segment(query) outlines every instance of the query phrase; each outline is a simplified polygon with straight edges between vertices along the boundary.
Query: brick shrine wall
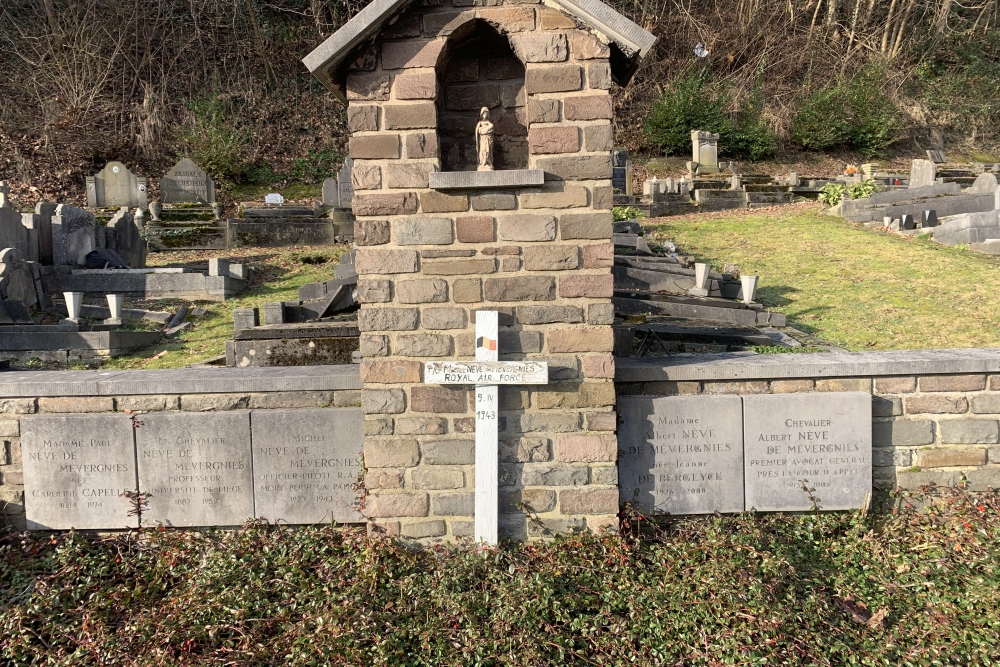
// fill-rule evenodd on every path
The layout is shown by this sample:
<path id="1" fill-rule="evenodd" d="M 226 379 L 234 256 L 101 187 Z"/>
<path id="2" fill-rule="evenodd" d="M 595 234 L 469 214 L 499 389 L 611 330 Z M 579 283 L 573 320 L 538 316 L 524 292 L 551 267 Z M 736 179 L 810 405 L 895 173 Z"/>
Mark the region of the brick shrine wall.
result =
<path id="1" fill-rule="evenodd" d="M 773 394 L 862 391 L 872 394 L 873 436 L 873 484 L 877 489 L 890 490 L 897 487 L 912 490 L 932 484 L 948 487 L 963 484 L 972 491 L 1000 488 L 1000 375 L 975 373 L 971 374 L 868 377 L 767 379 L 742 381 L 659 381 L 636 383 L 620 382 L 616 385 L 618 396 L 635 395 L 672 396 L 678 395 Z"/>
<path id="2" fill-rule="evenodd" d="M 501 388 L 500 536 L 521 539 L 578 529 L 616 528 L 617 490 L 613 340 L 610 151 L 612 144 L 609 48 L 563 13 L 535 2 L 498 1 L 487 7 L 470 7 L 468 0 L 444 1 L 408 9 L 373 42 L 355 53 L 347 75 L 348 118 L 354 179 L 361 338 L 365 451 L 369 513 L 379 530 L 413 539 L 449 539 L 473 534 L 473 401 L 471 389 L 421 385 L 423 360 L 474 358 L 474 311 L 488 309 L 501 311 L 500 359 L 547 359 L 552 383 L 542 389 Z M 451 46 L 486 26 L 504 36 L 525 68 L 523 89 L 492 94 L 490 75 L 463 89 L 463 96 L 492 108 L 498 142 L 510 141 L 504 119 L 512 115 L 527 128 L 527 165 L 547 172 L 545 187 L 449 192 L 428 189 L 428 172 L 441 169 L 438 100 Z M 531 509 L 530 522 L 520 507 Z"/>

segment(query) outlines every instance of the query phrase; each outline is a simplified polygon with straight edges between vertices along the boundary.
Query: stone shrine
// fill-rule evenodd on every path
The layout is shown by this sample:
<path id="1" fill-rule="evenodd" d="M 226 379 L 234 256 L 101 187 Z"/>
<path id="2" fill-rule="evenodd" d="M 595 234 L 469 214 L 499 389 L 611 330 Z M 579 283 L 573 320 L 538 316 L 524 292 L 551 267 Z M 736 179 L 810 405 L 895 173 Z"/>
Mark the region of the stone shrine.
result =
<path id="1" fill-rule="evenodd" d="M 471 536 L 475 471 L 471 442 L 476 427 L 470 388 L 422 384 L 422 361 L 474 359 L 476 310 L 498 310 L 500 360 L 548 360 L 549 384 L 499 388 L 499 530 L 501 539 L 616 526 L 618 505 L 612 347 L 612 122 L 611 82 L 625 86 L 656 38 L 597 0 L 560 0 L 549 5 L 498 0 L 481 7 L 446 0 L 432 6 L 375 0 L 303 60 L 309 70 L 348 107 L 356 224 L 360 343 L 368 515 L 377 529 L 411 538 Z M 493 127 L 493 171 L 480 171 L 475 129 L 484 117 Z"/>
<path id="2" fill-rule="evenodd" d="M 133 208 L 138 207 L 145 208 L 147 204 L 147 179 L 143 177 L 138 177 L 134 174 L 121 162 L 113 161 L 107 164 L 105 168 L 93 176 L 87 177 L 86 181 L 87 201 L 87 206 L 91 208 L 116 207 L 124 206 Z"/>
<path id="3" fill-rule="evenodd" d="M 160 181 L 160 196 L 163 204 L 187 203 L 197 203 L 205 205 L 216 203 L 214 182 L 191 158 L 183 158 L 163 175 Z"/>

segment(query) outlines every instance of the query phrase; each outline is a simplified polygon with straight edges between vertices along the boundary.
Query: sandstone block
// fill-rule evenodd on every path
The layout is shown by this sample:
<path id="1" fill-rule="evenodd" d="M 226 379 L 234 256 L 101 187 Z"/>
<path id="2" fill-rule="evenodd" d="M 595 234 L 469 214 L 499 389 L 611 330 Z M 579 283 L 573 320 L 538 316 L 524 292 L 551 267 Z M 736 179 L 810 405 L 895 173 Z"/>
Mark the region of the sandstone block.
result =
<path id="1" fill-rule="evenodd" d="M 987 450 L 982 448 L 958 447 L 932 447 L 918 450 L 919 465 L 926 468 L 945 467 L 972 466 L 984 465 L 986 461 Z"/>
<path id="2" fill-rule="evenodd" d="M 11 414 L 34 414 L 37 410 L 37 399 L 33 398 L 0 398 L 0 413 Z"/>
<path id="3" fill-rule="evenodd" d="M 958 486 L 962 475 L 958 472 L 935 470 L 922 470 L 920 471 L 902 471 L 896 474 L 896 483 L 900 488 L 907 489 L 918 489 L 923 487 L 932 485 L 945 488 Z"/>
<path id="4" fill-rule="evenodd" d="M 71 397 L 42 397 L 38 399 L 39 412 L 52 413 L 79 413 L 110 412 L 114 411 L 114 401 L 112 397 L 89 397 L 73 396 Z"/>
<path id="5" fill-rule="evenodd" d="M 500 461 L 509 462 L 539 462 L 548 461 L 550 457 L 548 438 L 521 438 L 512 440 L 501 440 L 499 444 L 499 455 Z"/>
<path id="6" fill-rule="evenodd" d="M 382 175 L 381 168 L 377 165 L 358 160 L 355 162 L 351 172 L 351 177 L 352 185 L 355 190 L 376 190 L 381 188 L 382 184 Z"/>
<path id="7" fill-rule="evenodd" d="M 496 192 L 492 193 L 475 194 L 471 196 L 472 208 L 477 211 L 514 210 L 517 206 L 517 197 L 509 193 Z"/>
<path id="8" fill-rule="evenodd" d="M 448 302 L 448 286 L 447 281 L 440 279 L 412 279 L 396 281 L 396 295 L 399 302 L 407 304 L 430 303 L 437 303 Z"/>
<path id="9" fill-rule="evenodd" d="M 363 358 L 380 357 L 388 356 L 390 352 L 388 337 L 384 335 L 361 335 L 359 339 L 359 350 Z"/>
<path id="10" fill-rule="evenodd" d="M 968 403 L 965 397 L 959 396 L 937 395 L 917 395 L 915 396 L 905 396 L 904 403 L 906 414 L 958 414 L 966 412 L 968 408 Z"/>
<path id="11" fill-rule="evenodd" d="M 464 474 L 461 470 L 455 469 L 427 468 L 413 470 L 412 478 L 413 488 L 431 490 L 463 488 L 465 484 Z"/>
<path id="12" fill-rule="evenodd" d="M 416 133 L 409 133 L 405 135 L 404 143 L 405 147 L 405 157 L 412 159 L 419 158 L 438 157 L 438 143 L 437 134 L 432 132 L 420 132 Z"/>
<path id="13" fill-rule="evenodd" d="M 534 245 L 524 248 L 524 269 L 531 271 L 558 271 L 578 268 L 579 263 L 579 250 L 578 246 L 554 245 Z"/>
<path id="14" fill-rule="evenodd" d="M 230 410 L 239 410 L 249 408 L 250 397 L 246 394 L 234 394 L 209 394 L 181 395 L 180 400 L 181 410 L 193 412 L 200 412 Z"/>
<path id="15" fill-rule="evenodd" d="M 364 105 L 350 104 L 348 107 L 348 130 L 352 133 L 372 131 L 378 131 L 378 113 L 379 107 L 375 105 Z"/>
<path id="16" fill-rule="evenodd" d="M 423 14 L 423 28 L 426 35 L 431 36 L 446 36 L 450 35 L 458 28 L 475 19 L 475 15 L 474 11 L 447 11 Z"/>
<path id="17" fill-rule="evenodd" d="M 614 291 L 613 276 L 609 273 L 600 275 L 591 275 L 585 274 L 560 276 L 559 283 L 559 295 L 563 298 L 576 298 L 580 297 L 595 298 L 610 298 Z"/>
<path id="18" fill-rule="evenodd" d="M 364 454 L 365 466 L 371 468 L 403 468 L 416 466 L 420 459 L 419 448 L 416 439 L 380 439 L 368 438 L 364 444 Z"/>
<path id="19" fill-rule="evenodd" d="M 553 92 L 565 92 L 579 90 L 582 86 L 582 71 L 579 65 L 570 64 L 562 65 L 529 65 L 526 70 L 525 77 L 525 90 L 528 95 Z"/>
<path id="20" fill-rule="evenodd" d="M 544 513 L 553 510 L 556 504 L 556 491 L 545 489 L 518 489 L 504 492 L 500 494 L 500 512 L 516 512 L 523 511 L 533 513 Z"/>
<path id="21" fill-rule="evenodd" d="M 415 308 L 364 308 L 359 313 L 358 326 L 361 331 L 402 331 L 413 330 L 417 328 L 418 316 L 419 311 Z"/>
<path id="22" fill-rule="evenodd" d="M 877 447 L 882 446 L 918 446 L 930 444 L 934 441 L 934 422 L 927 420 L 897 420 L 889 422 L 879 422 L 873 423 L 873 446 Z"/>
<path id="23" fill-rule="evenodd" d="M 611 211 L 605 212 L 583 213 L 568 213 L 560 216 L 560 227 L 562 240 L 587 239 L 600 239 L 607 240 L 611 238 L 612 232 L 612 216 Z"/>
<path id="24" fill-rule="evenodd" d="M 777 394 L 809 392 L 814 390 L 815 384 L 813 380 L 809 379 L 807 380 L 772 380 L 770 384 L 771 392 Z"/>
<path id="25" fill-rule="evenodd" d="M 401 389 L 363 389 L 362 394 L 362 411 L 366 414 L 399 414 L 405 410 L 405 395 Z M 378 431 L 383 431 L 387 428 L 384 422 L 380 422 L 381 426 Z M 388 430 L 391 434 L 391 422 Z M 365 421 L 366 426 L 371 422 Z"/>
<path id="26" fill-rule="evenodd" d="M 568 42 L 565 35 L 560 33 L 522 33 L 510 36 L 509 40 L 515 53 L 522 62 L 527 63 L 561 62 L 566 60 L 568 56 Z"/>
<path id="27" fill-rule="evenodd" d="M 490 301 L 538 301 L 553 300 L 555 296 L 555 280 L 549 277 L 535 276 L 517 276 L 519 277 L 490 278 L 485 281 L 485 300 Z"/>
<path id="28" fill-rule="evenodd" d="M 421 447 L 422 460 L 429 465 L 471 465 L 475 463 L 475 441 L 470 439 L 460 440 L 434 440 L 423 443 Z"/>
<path id="29" fill-rule="evenodd" d="M 394 343 L 394 348 L 397 354 L 401 356 L 422 358 L 427 357 L 440 357 L 452 355 L 452 337 L 448 335 L 420 333 L 421 334 L 402 334 L 396 337 Z"/>
<path id="30" fill-rule="evenodd" d="M 875 378 L 875 393 L 882 394 L 888 394 L 911 393 L 915 391 L 916 387 L 916 378 L 912 377 L 885 377 L 885 378 Z"/>
<path id="31" fill-rule="evenodd" d="M 520 257 L 503 257 L 500 262 L 500 272 L 516 272 L 520 270 L 522 261 Z"/>
<path id="32" fill-rule="evenodd" d="M 872 388 L 872 381 L 868 378 L 826 378 L 816 380 L 816 390 L 822 392 L 848 392 L 852 391 L 865 392 L 871 392 Z"/>
<path id="33" fill-rule="evenodd" d="M 873 396 L 872 405 L 872 415 L 875 417 L 888 417 L 903 415 L 902 401 L 900 397 L 896 396 L 885 397 Z"/>
<path id="34" fill-rule="evenodd" d="M 548 7 L 543 7 L 538 10 L 539 29 L 546 30 L 570 29 L 575 28 L 575 23 L 573 19 L 559 11 Z"/>
<path id="35" fill-rule="evenodd" d="M 559 495 L 560 511 L 564 514 L 618 514 L 618 500 L 619 494 L 617 489 L 569 489 L 560 491 Z"/>
<path id="36" fill-rule="evenodd" d="M 587 63 L 587 84 L 589 89 L 596 90 L 610 90 L 612 81 L 610 66 L 607 62 Z"/>
<path id="37" fill-rule="evenodd" d="M 512 419 L 511 429 L 506 432 L 515 432 L 518 428 L 520 432 L 528 434 L 545 432 L 552 433 L 558 433 L 573 432 L 579 430 L 580 417 L 577 412 L 562 412 L 548 411 L 543 413 L 527 413 L 520 415 L 518 419 Z"/>
<path id="38" fill-rule="evenodd" d="M 452 298 L 457 303 L 476 303 L 482 301 L 482 283 L 480 278 L 473 279 L 461 279 L 455 280 L 452 284 Z"/>
<path id="39" fill-rule="evenodd" d="M 593 325 L 608 325 L 613 323 L 614 317 L 614 305 L 609 303 L 588 304 L 587 323 Z"/>
<path id="40" fill-rule="evenodd" d="M 596 186 L 592 188 L 592 205 L 595 210 L 606 210 L 610 211 L 613 207 L 613 188 L 610 186 Z"/>
<path id="41" fill-rule="evenodd" d="M 386 167 L 386 187 L 399 189 L 406 188 L 428 188 L 429 173 L 436 170 L 433 163 L 407 163 L 391 164 Z"/>
<path id="42" fill-rule="evenodd" d="M 588 469 L 584 466 L 546 465 L 528 464 L 522 466 L 519 471 L 515 466 L 501 466 L 500 473 L 500 486 L 544 486 L 548 487 L 559 486 L 579 486 L 587 484 L 589 477 Z"/>
<path id="43" fill-rule="evenodd" d="M 536 168 L 542 169 L 554 176 L 566 180 L 584 180 L 607 179 L 611 178 L 611 167 L 610 154 L 592 154 L 586 155 L 562 156 L 538 158 L 536 162 Z"/>
<path id="44" fill-rule="evenodd" d="M 462 216 L 455 219 L 456 230 L 458 241 L 465 243 L 489 243 L 495 240 L 494 218 L 487 216 Z"/>
<path id="45" fill-rule="evenodd" d="M 175 396 L 128 396 L 115 398 L 115 405 L 117 411 L 129 410 L 133 411 L 146 412 L 172 410 L 179 410 L 179 397 Z"/>
<path id="46" fill-rule="evenodd" d="M 908 449 L 872 449 L 872 456 L 873 465 L 877 467 L 890 466 L 899 467 L 910 466 L 912 463 L 912 452 Z"/>
<path id="47" fill-rule="evenodd" d="M 441 212 L 463 212 L 468 210 L 469 206 L 469 196 L 464 194 L 458 195 L 449 194 L 432 191 L 421 194 L 421 198 L 422 212 L 426 213 Z"/>
<path id="48" fill-rule="evenodd" d="M 746 394 L 763 394 L 767 392 L 768 384 L 766 381 L 706 381 L 703 385 L 703 393 L 713 395 Z"/>
<path id="49" fill-rule="evenodd" d="M 526 115 L 526 119 L 529 124 L 542 123 L 554 123 L 560 121 L 560 104 L 559 100 L 551 99 L 542 99 L 530 98 L 527 104 Z"/>
<path id="50" fill-rule="evenodd" d="M 353 72 L 348 74 L 346 87 L 348 100 L 371 100 L 383 101 L 389 99 L 390 89 L 390 79 L 388 74 L 380 72 L 374 73 L 359 73 Z"/>
<path id="51" fill-rule="evenodd" d="M 416 539 L 424 539 L 442 536 L 446 533 L 446 523 L 442 520 L 430 520 L 425 521 L 401 523 L 400 528 L 400 536 L 405 538 Z"/>
<path id="52" fill-rule="evenodd" d="M 518 323 L 531 325 L 555 323 L 583 323 L 583 309 L 575 306 L 519 306 L 516 310 Z"/>
<path id="53" fill-rule="evenodd" d="M 395 42 L 387 42 L 382 45 L 382 70 L 388 70 L 404 68 L 435 67 L 439 56 L 446 43 L 444 39 L 433 39 L 431 40 L 406 40 Z"/>
<path id="54" fill-rule="evenodd" d="M 451 244 L 454 240 L 452 219 L 443 218 L 407 218 L 398 220 L 393 223 L 395 242 L 399 245 L 444 245 Z"/>
<path id="55" fill-rule="evenodd" d="M 548 215 L 526 214 L 510 214 L 498 216 L 499 239 L 506 241 L 551 241 L 556 239 L 556 220 L 554 216 Z"/>
<path id="56" fill-rule="evenodd" d="M 951 419 L 938 421 L 941 442 L 945 444 L 996 444 L 1000 435 L 1000 426 L 996 420 Z"/>
<path id="57" fill-rule="evenodd" d="M 612 243 L 603 243 L 583 246 L 583 269 L 605 268 L 613 266 L 614 260 L 614 251 Z"/>
<path id="58" fill-rule="evenodd" d="M 457 493 L 453 492 L 436 494 L 432 499 L 432 513 L 439 516 L 464 516 L 469 517 L 473 516 L 475 503 L 474 498 L 474 493 L 466 493 L 468 492 Z"/>
<path id="59" fill-rule="evenodd" d="M 605 119 L 609 120 L 613 118 L 612 100 L 610 94 L 599 94 L 582 96 L 566 97 L 563 102 L 564 114 L 566 119 L 576 121 Z"/>
<path id="60" fill-rule="evenodd" d="M 610 50 L 608 45 L 600 40 L 593 34 L 587 31 L 577 30 L 570 33 L 571 52 L 574 59 L 580 60 L 601 59 L 610 57 Z"/>
<path id="61" fill-rule="evenodd" d="M 981 391 L 986 388 L 986 375 L 936 375 L 919 377 L 919 390 L 925 392 L 948 392 Z"/>
<path id="62" fill-rule="evenodd" d="M 386 129 L 423 129 L 427 128 L 434 129 L 437 125 L 437 111 L 434 102 L 415 102 L 406 104 L 388 104 L 383 106 L 383 122 Z"/>
<path id="63" fill-rule="evenodd" d="M 549 353 L 595 352 L 612 352 L 614 343 L 613 332 L 610 327 L 599 327 L 584 326 L 568 329 L 554 329 L 546 332 Z"/>
<path id="64" fill-rule="evenodd" d="M 401 360 L 373 360 L 362 362 L 360 366 L 361 381 L 366 384 L 380 384 L 417 383 L 421 382 L 421 363 L 417 361 Z"/>
<path id="65" fill-rule="evenodd" d="M 352 136 L 349 140 L 349 149 L 351 156 L 355 159 L 394 159 L 399 158 L 400 139 L 398 134 L 379 134 L 377 135 L 370 135 Z"/>
<path id="66" fill-rule="evenodd" d="M 464 329 L 466 325 L 465 310 L 457 308 L 425 308 L 422 313 L 422 327 L 426 329 L 448 330 L 453 329 Z"/>
<path id="67" fill-rule="evenodd" d="M 586 414 L 586 428 L 590 431 L 614 431 L 617 427 L 617 419 L 616 412 L 590 412 Z"/>
<path id="68" fill-rule="evenodd" d="M 596 125 L 589 125 L 583 129 L 584 139 L 584 149 L 587 151 L 610 151 L 613 146 L 613 131 L 611 123 Z"/>
<path id="69" fill-rule="evenodd" d="M 534 30 L 535 24 L 535 17 L 533 7 L 490 7 L 485 9 L 477 9 L 476 14 L 477 18 L 487 21 L 505 33 L 515 33 Z M 475 2 L 472 4 L 480 4 Z"/>
<path id="70" fill-rule="evenodd" d="M 562 409 L 611 406 L 615 404 L 615 391 L 613 383 L 607 382 L 590 382 L 581 384 L 568 385 L 551 384 L 536 393 L 536 404 L 538 408 L 544 410 L 561 408 Z"/>
<path id="71" fill-rule="evenodd" d="M 472 259 L 426 262 L 423 268 L 423 273 L 427 275 L 443 275 L 447 276 L 477 274 L 487 274 L 496 272 L 496 261 L 492 258 L 479 259 Z"/>
<path id="72" fill-rule="evenodd" d="M 1000 394 L 996 393 L 990 393 L 986 394 L 982 394 L 971 397 L 971 412 L 978 414 L 1000 414 Z"/>
<path id="73" fill-rule="evenodd" d="M 615 364 L 613 355 L 609 354 L 596 354 L 594 355 L 584 355 L 582 359 L 582 368 L 585 378 L 601 378 L 614 379 L 615 369 Z"/>
<path id="74" fill-rule="evenodd" d="M 17 438 L 20 436 L 19 425 L 19 421 L 16 419 L 0 419 L 0 438 Z M 6 453 L 3 449 L 3 443 L 0 441 L 0 466 L 5 462 Z"/>
<path id="75" fill-rule="evenodd" d="M 367 415 L 363 424 L 363 432 L 365 436 L 392 435 L 393 431 L 393 419 L 390 417 L 384 417 Z M 402 390 L 370 390 L 377 393 L 392 391 L 398 392 L 401 402 L 399 413 L 405 408 L 402 406 L 403 396 Z M 366 412 L 364 395 L 368 390 L 362 391 L 362 410 Z"/>
<path id="76" fill-rule="evenodd" d="M 371 303 L 381 303 L 391 301 L 391 282 L 388 280 L 359 280 L 357 288 L 357 297 L 360 303 L 364 304 Z"/>
<path id="77" fill-rule="evenodd" d="M 355 265 L 358 275 L 375 274 L 388 274 L 415 273 L 418 269 L 418 255 L 416 251 L 408 250 L 360 248 L 356 251 Z"/>
<path id="78" fill-rule="evenodd" d="M 393 194 L 356 194 L 352 200 L 353 211 L 356 216 L 371 216 L 412 214 L 416 212 L 418 204 L 418 198 L 416 193 L 395 193 Z"/>
<path id="79" fill-rule="evenodd" d="M 585 207 L 588 203 L 588 197 L 587 188 L 580 186 L 571 186 L 558 183 L 557 186 L 563 186 L 559 189 L 546 190 L 536 194 L 526 194 L 521 196 L 521 206 L 526 209 L 549 208 L 564 208 Z M 560 130 L 569 129 L 575 132 L 576 128 L 540 128 L 544 129 L 555 129 Z"/>
<path id="80" fill-rule="evenodd" d="M 412 73 L 397 75 L 394 80 L 392 87 L 395 98 L 400 100 L 435 99 L 437 94 L 437 77 L 433 71 Z"/>
<path id="81" fill-rule="evenodd" d="M 369 495 L 366 505 L 366 515 L 372 518 L 395 517 L 417 517 L 426 516 L 428 512 L 428 495 L 424 493 L 398 492 L 377 492 Z"/>
<path id="82" fill-rule="evenodd" d="M 355 243 L 359 246 L 370 246 L 388 243 L 390 239 L 390 225 L 388 220 L 358 220 L 355 225 Z"/>

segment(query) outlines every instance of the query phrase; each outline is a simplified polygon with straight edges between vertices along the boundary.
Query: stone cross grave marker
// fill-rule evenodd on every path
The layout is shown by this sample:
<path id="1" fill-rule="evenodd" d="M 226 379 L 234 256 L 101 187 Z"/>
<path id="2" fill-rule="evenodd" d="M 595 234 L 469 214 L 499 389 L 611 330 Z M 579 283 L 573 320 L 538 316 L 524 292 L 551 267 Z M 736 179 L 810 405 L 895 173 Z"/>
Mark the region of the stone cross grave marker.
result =
<path id="1" fill-rule="evenodd" d="M 475 541 L 495 545 L 498 538 L 498 385 L 540 385 L 548 383 L 547 361 L 498 361 L 498 311 L 476 311 L 476 358 L 475 362 L 446 361 L 425 363 L 424 382 L 430 384 L 476 384 L 475 416 Z"/>

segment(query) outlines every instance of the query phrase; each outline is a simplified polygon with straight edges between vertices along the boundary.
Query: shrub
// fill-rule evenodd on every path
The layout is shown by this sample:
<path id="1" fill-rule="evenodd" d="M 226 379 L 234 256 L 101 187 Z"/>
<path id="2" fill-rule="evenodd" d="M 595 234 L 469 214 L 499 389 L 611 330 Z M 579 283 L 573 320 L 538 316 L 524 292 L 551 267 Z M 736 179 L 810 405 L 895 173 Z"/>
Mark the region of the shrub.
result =
<path id="1" fill-rule="evenodd" d="M 613 220 L 616 221 L 622 221 L 634 219 L 640 219 L 644 217 L 643 211 L 639 207 L 625 206 L 616 206 L 612 208 Z"/>
<path id="2" fill-rule="evenodd" d="M 655 102 L 645 127 L 645 134 L 651 142 L 661 148 L 665 155 L 682 155 L 691 153 L 691 130 L 711 131 L 727 137 L 732 133 L 732 123 L 724 112 L 728 99 L 718 86 L 711 85 L 709 72 L 706 68 L 696 72 L 692 71 L 681 77 Z"/>
<path id="3" fill-rule="evenodd" d="M 235 128 L 226 120 L 226 114 L 222 102 L 216 97 L 193 101 L 189 106 L 193 120 L 190 128 L 185 129 L 181 135 L 182 140 L 190 150 L 192 158 L 215 179 L 223 181 L 237 182 L 242 179 L 244 168 L 244 156 L 249 144 L 249 138 L 245 132 Z"/>
<path id="4" fill-rule="evenodd" d="M 847 190 L 847 186 L 841 183 L 836 183 L 832 182 L 824 185 L 820 192 L 819 197 L 820 202 L 829 207 L 833 207 L 840 203 Z"/>
<path id="5" fill-rule="evenodd" d="M 877 182 L 873 180 L 862 181 L 862 182 L 853 184 L 847 187 L 847 193 L 851 199 L 861 199 L 871 197 L 874 193 L 879 192 L 881 188 Z"/>
<path id="6" fill-rule="evenodd" d="M 731 152 L 737 155 L 743 155 L 749 157 L 752 161 L 772 156 L 777 148 L 777 140 L 775 135 L 764 119 L 763 85 L 764 64 L 758 70 L 753 91 L 748 101 L 737 116 L 736 124 L 729 139 Z M 723 146 L 724 152 L 728 148 Z"/>
<path id="7" fill-rule="evenodd" d="M 335 172 L 337 166 L 342 160 L 338 152 L 333 149 L 316 150 L 310 149 L 305 157 L 295 159 L 292 171 L 292 177 L 300 182 L 310 184 L 320 182 Z"/>
<path id="8" fill-rule="evenodd" d="M 821 150 L 836 146 L 847 144 L 850 137 L 849 119 L 846 99 L 840 88 L 818 90 L 812 93 L 803 104 L 800 110 L 793 120 L 790 137 L 793 141 L 810 150 Z"/>

